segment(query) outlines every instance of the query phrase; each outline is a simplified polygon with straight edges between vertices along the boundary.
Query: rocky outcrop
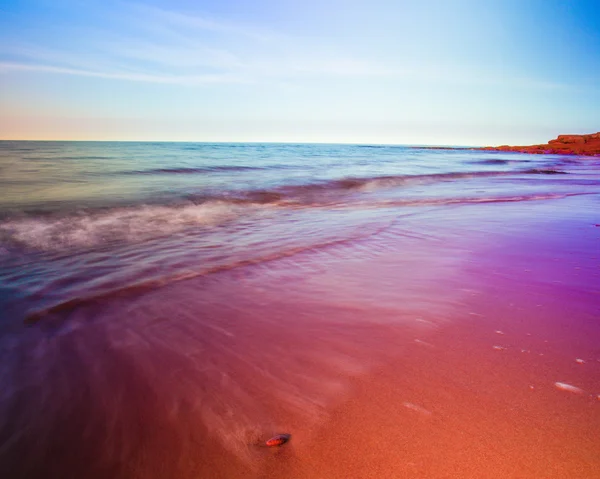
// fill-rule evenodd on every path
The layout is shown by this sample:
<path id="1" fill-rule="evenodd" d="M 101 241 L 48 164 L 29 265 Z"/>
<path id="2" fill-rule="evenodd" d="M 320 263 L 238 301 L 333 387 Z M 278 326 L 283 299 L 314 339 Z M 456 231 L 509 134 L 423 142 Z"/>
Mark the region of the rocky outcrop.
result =
<path id="1" fill-rule="evenodd" d="M 559 154 L 572 155 L 595 156 L 600 156 L 600 131 L 599 133 L 580 135 L 561 135 L 545 144 L 526 146 L 512 146 L 504 145 L 496 147 L 487 147 L 481 148 L 482 150 L 497 151 L 506 151 L 537 154 Z"/>

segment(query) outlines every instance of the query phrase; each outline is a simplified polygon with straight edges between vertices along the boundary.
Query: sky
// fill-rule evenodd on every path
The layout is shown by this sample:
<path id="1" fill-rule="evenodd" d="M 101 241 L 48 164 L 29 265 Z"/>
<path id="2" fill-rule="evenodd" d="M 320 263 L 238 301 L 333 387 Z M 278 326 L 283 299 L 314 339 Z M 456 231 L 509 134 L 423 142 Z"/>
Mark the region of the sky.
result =
<path id="1" fill-rule="evenodd" d="M 588 133 L 600 131 L 600 0 L 190 0 L 93 1 L 73 0 L 0 1 L 0 139 L 65 140 L 215 141 L 306 142 L 451 145 L 540 144 L 563 133 Z"/>

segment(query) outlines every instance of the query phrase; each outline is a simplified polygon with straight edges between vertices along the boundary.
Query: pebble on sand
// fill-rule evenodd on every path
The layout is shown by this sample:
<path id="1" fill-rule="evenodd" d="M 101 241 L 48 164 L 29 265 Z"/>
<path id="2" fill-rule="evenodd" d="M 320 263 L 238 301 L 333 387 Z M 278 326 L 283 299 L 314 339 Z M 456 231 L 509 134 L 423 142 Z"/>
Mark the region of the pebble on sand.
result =
<path id="1" fill-rule="evenodd" d="M 280 446 L 284 444 L 290 440 L 291 436 L 290 434 L 278 434 L 269 439 L 265 442 L 265 445 L 269 447 L 273 447 Z"/>

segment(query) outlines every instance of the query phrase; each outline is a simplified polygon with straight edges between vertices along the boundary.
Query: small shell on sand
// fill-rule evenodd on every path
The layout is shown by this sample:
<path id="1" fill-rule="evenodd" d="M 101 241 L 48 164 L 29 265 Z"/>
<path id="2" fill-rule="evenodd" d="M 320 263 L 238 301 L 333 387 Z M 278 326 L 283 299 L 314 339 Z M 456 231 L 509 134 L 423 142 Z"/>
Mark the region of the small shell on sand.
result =
<path id="1" fill-rule="evenodd" d="M 561 390 L 577 394 L 582 394 L 584 391 L 582 389 L 575 386 L 560 382 L 555 382 L 555 387 Z"/>
<path id="2" fill-rule="evenodd" d="M 269 447 L 273 447 L 280 446 L 284 444 L 290 440 L 291 436 L 290 434 L 278 434 L 269 439 L 265 442 L 265 445 Z"/>
<path id="3" fill-rule="evenodd" d="M 505 350 L 506 348 L 501 346 L 495 345 L 494 344 L 493 349 L 501 351 Z"/>
<path id="4" fill-rule="evenodd" d="M 580 364 L 584 364 L 585 362 L 585 360 L 578 358 L 574 360 L 576 361 L 576 362 Z"/>

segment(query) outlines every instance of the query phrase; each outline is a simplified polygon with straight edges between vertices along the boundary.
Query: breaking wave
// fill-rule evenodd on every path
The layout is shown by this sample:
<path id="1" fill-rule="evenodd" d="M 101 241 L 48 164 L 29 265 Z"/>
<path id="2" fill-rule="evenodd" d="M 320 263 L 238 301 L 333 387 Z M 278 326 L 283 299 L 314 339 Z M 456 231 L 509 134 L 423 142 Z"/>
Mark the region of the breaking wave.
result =
<path id="1" fill-rule="evenodd" d="M 191 194 L 174 202 L 162 204 L 142 204 L 96 209 L 91 208 L 64 210 L 48 213 L 23 211 L 4 215 L 0 220 L 0 248 L 20 247 L 26 250 L 53 251 L 93 247 L 113 243 L 132 243 L 175 234 L 195 228 L 216 226 L 238 218 L 243 218 L 266 209 L 365 206 L 379 206 L 389 204 L 400 206 L 425 206 L 460 203 L 531 200 L 531 196 L 504 197 L 500 195 L 484 195 L 466 198 L 458 191 L 450 196 L 420 196 L 415 199 L 410 197 L 397 199 L 391 202 L 363 195 L 377 190 L 418 186 L 469 179 L 496 177 L 504 177 L 516 173 L 501 171 L 478 171 L 412 175 L 358 177 L 283 186 L 267 190 L 247 190 L 213 193 Z M 552 175 L 565 173 L 554 169 L 527 169 L 517 173 Z M 173 169 L 168 171 L 186 173 L 187 169 Z"/>
<path id="2" fill-rule="evenodd" d="M 65 215 L 28 216 L 6 220 L 0 224 L 0 244 L 16 245 L 31 249 L 47 251 L 56 251 L 96 246 L 102 244 L 118 242 L 137 242 L 153 238 L 170 235 L 192 227 L 215 225 L 235 218 L 239 213 L 235 204 L 219 201 L 214 201 L 201 204 L 192 204 L 174 206 L 162 205 L 144 205 L 96 211 L 80 211 Z"/>

